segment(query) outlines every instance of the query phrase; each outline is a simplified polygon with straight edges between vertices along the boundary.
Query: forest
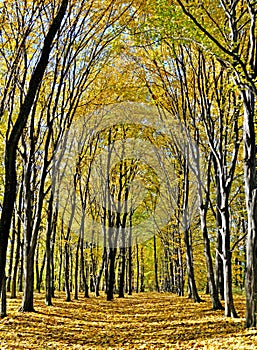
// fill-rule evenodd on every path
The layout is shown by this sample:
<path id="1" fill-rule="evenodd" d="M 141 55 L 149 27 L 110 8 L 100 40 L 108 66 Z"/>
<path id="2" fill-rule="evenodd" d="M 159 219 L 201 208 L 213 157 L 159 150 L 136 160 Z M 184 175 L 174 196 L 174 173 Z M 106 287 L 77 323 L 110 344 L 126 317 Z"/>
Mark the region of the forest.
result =
<path id="1" fill-rule="evenodd" d="M 102 305 L 109 310 L 110 301 L 120 308 L 128 299 L 140 304 L 144 295 L 155 305 L 159 297 L 166 304 L 168 296 L 182 306 L 183 300 L 200 310 L 208 299 L 209 311 L 229 319 L 243 319 L 245 329 L 254 329 L 257 323 L 257 200 L 255 103 L 257 94 L 257 1 L 247 0 L 184 1 L 180 0 L 106 0 L 98 1 L 52 0 L 18 1 L 0 0 L 0 150 L 1 154 L 0 183 L 0 271 L 1 317 L 4 323 L 15 310 L 32 322 L 34 313 L 44 305 L 48 311 L 62 300 L 66 302 L 90 304 L 92 308 Z"/>

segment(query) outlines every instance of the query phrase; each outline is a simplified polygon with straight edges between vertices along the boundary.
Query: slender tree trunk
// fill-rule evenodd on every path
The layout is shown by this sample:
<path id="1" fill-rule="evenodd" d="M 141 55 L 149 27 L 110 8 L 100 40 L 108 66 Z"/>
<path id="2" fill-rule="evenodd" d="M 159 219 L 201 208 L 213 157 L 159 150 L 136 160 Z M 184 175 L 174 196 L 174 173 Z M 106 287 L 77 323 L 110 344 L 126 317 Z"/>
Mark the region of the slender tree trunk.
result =
<path id="1" fill-rule="evenodd" d="M 113 296 L 115 280 L 115 261 L 117 249 L 116 247 L 109 247 L 108 260 L 108 275 L 107 294 L 107 300 L 109 301 L 113 300 Z"/>
<path id="2" fill-rule="evenodd" d="M 139 286 L 140 270 L 139 255 L 139 246 L 137 242 L 136 245 L 136 260 L 137 268 L 136 272 L 137 270 L 136 281 L 136 293 L 139 293 Z"/>
<path id="3" fill-rule="evenodd" d="M 24 268 L 24 240 L 21 241 L 20 252 L 21 252 L 20 257 L 21 255 L 20 260 L 20 265 L 18 281 L 18 290 L 19 292 L 23 292 L 23 284 Z"/>
<path id="4" fill-rule="evenodd" d="M 63 231 L 64 229 L 63 224 L 62 222 L 61 231 L 61 235 L 59 245 L 59 265 L 58 282 L 58 291 L 60 292 L 62 289 L 62 278 L 63 260 L 63 247 L 62 242 L 64 237 L 64 233 Z"/>
<path id="5" fill-rule="evenodd" d="M 132 281 L 133 275 L 132 277 L 133 272 L 132 265 L 132 248 L 131 244 L 128 248 L 128 295 L 132 295 Z"/>
<path id="6" fill-rule="evenodd" d="M 8 270 L 7 281 L 6 288 L 7 292 L 10 292 L 11 290 L 11 282 L 12 278 L 13 262 L 14 252 L 15 238 L 16 232 L 15 217 L 15 213 L 14 211 L 13 216 L 12 231 L 12 235 L 10 249 L 10 257 Z"/>
<path id="7" fill-rule="evenodd" d="M 41 283 L 40 279 L 39 264 L 39 245 L 37 246 L 36 255 L 35 267 L 36 273 L 36 287 L 39 294 L 41 291 Z"/>
<path id="8" fill-rule="evenodd" d="M 64 279 L 65 285 L 66 301 L 69 302 L 71 301 L 70 284 L 70 255 L 68 242 L 65 242 L 65 246 L 64 249 L 65 253 L 64 268 Z"/>
<path id="9" fill-rule="evenodd" d="M 77 300 L 78 300 L 78 281 L 79 265 L 79 258 L 80 242 L 80 236 L 78 239 L 76 250 L 75 260 L 75 264 L 74 281 L 74 299 Z"/>
<path id="10" fill-rule="evenodd" d="M 225 316 L 230 317 L 236 318 L 237 314 L 234 306 L 232 288 L 232 274 L 231 261 L 232 253 L 230 249 L 229 217 L 228 206 L 228 202 L 227 199 L 221 209 L 222 227 L 222 254 L 224 277 L 224 294 L 225 312 Z"/>
<path id="11" fill-rule="evenodd" d="M 84 240 L 83 235 L 82 235 L 80 247 L 81 248 L 80 261 L 80 265 L 82 280 L 83 284 L 84 296 L 85 298 L 89 298 L 89 289 L 87 279 L 87 275 L 85 271 L 85 265 L 84 248 Z"/>
<path id="12" fill-rule="evenodd" d="M 222 258 L 221 259 L 220 253 L 222 250 L 222 237 L 221 232 L 222 222 L 220 210 L 217 208 L 221 208 L 221 193 L 218 174 L 217 164 L 214 158 L 214 166 L 216 182 L 216 218 L 217 235 L 216 242 L 216 281 L 215 281 L 219 295 L 220 295 L 221 300 L 224 300 L 224 274 Z"/>
<path id="13" fill-rule="evenodd" d="M 44 252 L 43 260 L 40 268 L 39 279 L 39 285 L 41 288 L 43 279 L 43 274 L 45 269 L 46 257 L 46 252 Z"/>
<path id="14" fill-rule="evenodd" d="M 183 264 L 183 260 L 182 251 L 180 247 L 179 248 L 177 248 L 178 262 L 177 275 L 178 273 L 178 295 L 180 296 L 184 296 L 184 277 Z M 179 242 L 179 244 L 181 247 L 181 242 Z"/>
<path id="15" fill-rule="evenodd" d="M 54 257 L 56 236 L 57 225 L 58 209 L 56 208 L 53 218 L 53 229 L 52 236 L 51 255 L 51 288 L 52 298 L 56 297 L 55 296 L 55 255 Z"/>
<path id="16" fill-rule="evenodd" d="M 3 318 L 7 316 L 7 309 L 6 292 L 6 276 L 4 276 L 4 279 L 2 283 L 2 290 L 0 294 L 1 300 L 1 310 L 0 314 L 1 318 Z"/>
<path id="17" fill-rule="evenodd" d="M 254 117 L 254 110 L 256 96 L 252 95 L 254 94 L 250 90 L 242 91 L 242 95 L 244 103 L 244 163 L 245 185 L 246 203 L 248 215 L 248 231 L 246 243 L 246 276 L 245 280 L 246 302 L 246 327 L 256 327 L 257 323 L 256 315 L 257 313 L 257 249 L 257 192 L 256 165 L 256 153 Z"/>
<path id="18" fill-rule="evenodd" d="M 33 296 L 34 290 L 34 255 L 32 254 L 26 254 L 25 256 L 24 277 L 24 292 L 23 297 L 22 304 L 19 310 L 22 311 L 30 312 L 34 312 L 34 300 Z"/>
<path id="19" fill-rule="evenodd" d="M 13 271 L 12 281 L 11 298 L 16 298 L 16 292 L 17 278 L 19 262 L 20 259 L 21 243 L 20 239 L 21 235 L 21 221 L 22 201 L 22 194 L 23 184 L 21 184 L 19 196 L 18 212 L 17 219 L 17 228 L 16 247 L 15 259 Z"/>
<path id="20" fill-rule="evenodd" d="M 130 212 L 129 221 L 129 230 L 128 247 L 128 295 L 132 295 L 132 280 L 133 276 L 132 259 L 132 234 L 133 224 L 132 226 L 133 211 Z"/>
<path id="21" fill-rule="evenodd" d="M 202 196 L 203 190 L 201 186 L 200 165 L 199 153 L 197 153 L 197 157 L 196 161 L 197 161 L 196 167 L 197 179 L 198 192 L 199 202 L 199 208 L 201 227 L 204 244 L 204 251 L 206 262 L 208 277 L 208 286 L 209 293 L 211 297 L 213 310 L 222 310 L 224 309 L 219 299 L 219 295 L 215 278 L 214 270 L 213 266 L 213 262 L 211 254 L 210 240 L 208 235 L 207 224 L 207 212 L 209 204 L 210 187 L 211 177 L 210 179 L 211 163 L 208 159 L 207 174 L 207 183 L 205 189 L 206 194 L 205 203 Z"/>
<path id="22" fill-rule="evenodd" d="M 144 282 L 145 276 L 144 271 L 145 273 L 144 257 L 144 248 L 145 247 L 141 246 L 140 259 L 141 264 L 140 269 L 140 292 L 144 292 L 145 291 L 145 287 Z"/>
<path id="23" fill-rule="evenodd" d="M 154 243 L 153 241 L 154 245 L 154 264 L 155 280 L 155 289 L 158 293 L 159 292 L 159 288 L 158 273 L 158 268 L 157 251 L 156 240 L 156 236 L 154 233 Z"/>
<path id="24" fill-rule="evenodd" d="M 46 240 L 45 244 L 46 248 L 45 250 L 46 256 L 46 271 L 45 282 L 46 284 L 45 289 L 46 287 L 45 294 L 45 303 L 48 307 L 52 305 L 52 280 L 51 275 L 52 277 L 51 268 L 52 264 L 51 259 L 52 255 L 51 254 L 51 244 L 52 226 L 53 206 L 53 193 L 51 192 L 49 201 L 48 206 L 47 219 Z"/>
<path id="25" fill-rule="evenodd" d="M 99 270 L 97 277 L 96 275 L 95 290 L 95 295 L 97 298 L 100 294 L 99 291 L 100 287 L 100 283 L 105 266 L 107 263 L 107 251 L 106 247 L 103 247 L 102 261 L 101 266 Z"/>
<path id="26" fill-rule="evenodd" d="M 190 226 L 188 215 L 188 209 L 189 187 L 189 171 L 188 158 L 189 156 L 187 147 L 183 166 L 184 173 L 183 196 L 182 223 L 184 234 L 184 240 L 186 251 L 186 257 L 188 277 L 188 282 L 191 294 L 195 302 L 201 302 L 201 298 L 199 297 L 196 285 L 194 271 L 193 258 L 192 245 L 190 241 L 189 230 L 189 224 Z"/>
<path id="27" fill-rule="evenodd" d="M 120 267 L 119 284 L 119 298 L 124 298 L 124 294 L 125 280 L 125 276 L 126 258 L 126 248 L 124 247 L 123 246 L 120 250 L 121 262 Z"/>
<path id="28" fill-rule="evenodd" d="M 206 219 L 206 215 L 207 213 L 204 207 L 200 207 L 200 216 L 202 233 L 204 241 L 204 250 L 206 261 L 208 276 L 208 282 L 209 292 L 211 297 L 213 310 L 222 310 L 224 309 L 219 299 L 219 297 L 217 287 L 215 282 L 215 278 L 213 266 L 213 263 L 211 255 L 210 240 L 208 236 Z"/>

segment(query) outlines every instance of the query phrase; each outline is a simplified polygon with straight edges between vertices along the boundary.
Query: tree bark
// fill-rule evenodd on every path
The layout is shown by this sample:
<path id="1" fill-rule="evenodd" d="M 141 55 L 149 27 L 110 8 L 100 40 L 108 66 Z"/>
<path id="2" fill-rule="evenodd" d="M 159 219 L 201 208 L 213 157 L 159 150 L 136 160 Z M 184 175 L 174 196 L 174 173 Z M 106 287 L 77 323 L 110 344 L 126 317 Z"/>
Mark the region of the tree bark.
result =
<path id="1" fill-rule="evenodd" d="M 11 298 L 16 298 L 16 294 L 17 278 L 19 262 L 20 258 L 21 246 L 21 222 L 22 202 L 22 198 L 23 186 L 23 182 L 22 182 L 20 187 L 19 200 L 18 207 L 17 224 L 17 228 L 16 247 L 15 260 L 14 264 L 12 280 L 11 294 Z"/>
<path id="2" fill-rule="evenodd" d="M 12 235 L 10 249 L 10 258 L 8 270 L 6 288 L 7 292 L 10 292 L 11 290 L 11 283 L 12 277 L 13 265 L 14 249 L 16 232 L 15 217 L 15 211 L 13 214 Z"/>
<path id="3" fill-rule="evenodd" d="M 159 292 L 159 288 L 158 273 L 158 268 L 157 251 L 156 240 L 156 236 L 155 233 L 153 239 L 155 240 L 153 241 L 154 245 L 154 265 L 155 281 L 155 289 L 158 293 Z"/>
<path id="4" fill-rule="evenodd" d="M 0 294 L 1 300 L 1 310 L 0 314 L 1 318 L 3 318 L 7 316 L 7 308 L 6 291 L 6 276 L 4 276 L 4 279 L 2 283 L 2 289 Z"/>
<path id="5" fill-rule="evenodd" d="M 45 303 L 48 307 L 52 305 L 52 273 L 51 268 L 52 264 L 51 257 L 52 259 L 51 248 L 51 239 L 53 227 L 52 228 L 53 207 L 53 193 L 51 190 L 51 192 L 48 205 L 47 218 L 46 239 L 45 246 L 46 260 L 46 264 L 45 289 L 46 287 L 45 294 Z"/>
<path id="6" fill-rule="evenodd" d="M 244 163 L 245 187 L 246 203 L 248 215 L 248 231 L 246 245 L 246 277 L 245 281 L 246 295 L 246 328 L 256 327 L 257 323 L 256 317 L 257 309 L 257 245 L 257 190 L 256 167 L 256 151 L 255 138 L 254 115 L 254 106 L 256 97 L 250 90 L 242 91 L 242 95 L 244 103 L 244 155 L 245 153 Z"/>
<path id="7" fill-rule="evenodd" d="M 107 292 L 107 300 L 109 301 L 113 300 L 114 294 L 115 276 L 115 261 L 117 249 L 116 247 L 109 247 L 108 258 L 108 273 Z"/>
<path id="8" fill-rule="evenodd" d="M 186 251 L 186 257 L 188 277 L 188 281 L 190 292 L 195 302 L 200 302 L 202 301 L 198 294 L 195 280 L 193 260 L 192 244 L 191 244 L 189 235 L 190 225 L 188 215 L 188 210 L 189 188 L 189 170 L 188 159 L 189 155 L 188 151 L 188 147 L 186 147 L 183 166 L 184 170 L 183 189 L 183 200 L 182 219 L 182 223 L 184 235 L 184 240 Z"/>
<path id="9" fill-rule="evenodd" d="M 124 298 L 125 278 L 126 259 L 126 249 L 125 247 L 121 247 L 120 250 L 120 256 L 121 260 L 120 265 L 119 284 L 119 298 Z"/>

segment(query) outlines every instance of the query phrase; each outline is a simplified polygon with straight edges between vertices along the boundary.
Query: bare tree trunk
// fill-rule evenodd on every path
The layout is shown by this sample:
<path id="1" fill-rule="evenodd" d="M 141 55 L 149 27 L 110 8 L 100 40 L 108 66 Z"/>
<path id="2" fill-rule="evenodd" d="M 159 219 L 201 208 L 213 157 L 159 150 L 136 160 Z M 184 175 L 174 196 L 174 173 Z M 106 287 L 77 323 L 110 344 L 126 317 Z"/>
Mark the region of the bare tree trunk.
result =
<path id="1" fill-rule="evenodd" d="M 21 292 L 23 291 L 23 283 L 24 267 L 24 238 L 21 242 L 20 253 L 21 251 L 20 257 L 21 255 L 20 260 L 20 265 L 18 281 L 18 291 Z"/>
<path id="2" fill-rule="evenodd" d="M 257 301 L 256 297 L 257 293 L 257 190 L 256 167 L 256 151 L 255 138 L 254 113 L 254 108 L 256 96 L 250 90 L 248 90 L 242 92 L 244 104 L 244 152 L 245 156 L 244 161 L 245 186 L 246 202 L 248 217 L 248 231 L 246 245 L 246 277 L 245 281 L 246 297 L 246 327 L 255 327 L 257 324 L 256 313 L 257 315 Z"/>
<path id="3" fill-rule="evenodd" d="M 156 236 L 155 233 L 153 238 L 154 240 L 153 244 L 154 242 L 154 264 L 155 280 L 155 289 L 158 293 L 159 292 L 159 288 L 158 273 L 158 268 L 157 251 L 156 240 Z"/>
<path id="4" fill-rule="evenodd" d="M 16 230 L 15 219 L 15 213 L 14 211 L 13 216 L 12 231 L 12 235 L 10 249 L 10 257 L 8 271 L 7 277 L 7 281 L 6 288 L 7 292 L 10 292 L 11 290 L 11 285 L 13 266 L 14 249 L 15 241 Z"/>
<path id="5" fill-rule="evenodd" d="M 74 280 L 74 299 L 77 300 L 78 300 L 78 282 L 79 264 L 79 258 L 80 240 L 81 240 L 79 236 L 77 243 L 75 259 L 75 263 Z"/>
<path id="6" fill-rule="evenodd" d="M 21 311 L 32 312 L 34 311 L 34 300 L 33 296 L 34 290 L 34 256 L 29 254 L 25 254 L 24 274 L 24 292 L 23 296 L 22 305 L 19 310 Z"/>
<path id="7" fill-rule="evenodd" d="M 22 182 L 20 187 L 19 200 L 18 208 L 17 223 L 17 230 L 16 245 L 16 249 L 14 267 L 13 272 L 12 281 L 11 298 L 16 298 L 16 292 L 17 278 L 19 262 L 20 258 L 21 246 L 21 222 L 22 202 L 22 198 L 23 186 L 23 182 Z"/>
<path id="8" fill-rule="evenodd" d="M 46 271 L 45 282 L 46 284 L 45 289 L 46 287 L 45 294 L 45 303 L 48 307 L 52 305 L 52 280 L 51 275 L 52 277 L 51 268 L 52 264 L 51 259 L 52 256 L 51 251 L 51 246 L 52 226 L 53 206 L 53 195 L 52 190 L 51 192 L 48 205 L 48 209 L 47 214 L 48 214 L 47 218 L 46 239 L 45 245 L 46 249 L 45 248 L 46 256 Z"/>
<path id="9" fill-rule="evenodd" d="M 126 249 L 125 247 L 121 247 L 120 250 L 120 256 L 121 260 L 120 265 L 119 284 L 119 298 L 124 298 L 124 292 L 125 280 L 125 276 L 126 258 Z"/>
<path id="10" fill-rule="evenodd" d="M 141 266 L 140 267 L 140 292 L 144 292 L 145 290 L 145 286 L 144 282 L 145 278 L 145 273 L 144 256 L 144 248 L 145 247 L 141 246 L 140 257 Z"/>
<path id="11" fill-rule="evenodd" d="M 66 301 L 69 302 L 71 301 L 70 284 L 70 257 L 69 242 L 71 241 L 65 241 L 64 252 L 65 250 L 64 268 L 64 281 L 65 285 Z M 68 238 L 69 240 L 69 236 L 68 234 Z"/>
<path id="12" fill-rule="evenodd" d="M 116 247 L 109 247 L 108 258 L 108 276 L 107 295 L 107 300 L 109 301 L 113 300 L 114 287 L 115 281 L 115 261 L 117 249 Z"/>
<path id="13" fill-rule="evenodd" d="M 183 199 L 182 219 L 182 223 L 184 234 L 184 240 L 186 251 L 187 270 L 188 276 L 188 282 L 190 290 L 191 296 L 195 302 L 200 302 L 202 301 L 198 293 L 195 280 L 193 260 L 192 244 L 191 244 L 189 235 L 190 225 L 188 215 L 188 209 L 189 187 L 189 171 L 188 158 L 189 156 L 187 147 L 186 149 L 183 166 L 184 173 Z"/>
<path id="14" fill-rule="evenodd" d="M 139 293 L 139 286 L 140 270 L 139 255 L 139 246 L 137 242 L 136 245 L 136 260 L 137 268 L 136 272 L 137 270 L 136 281 L 136 293 Z"/>
<path id="15" fill-rule="evenodd" d="M 100 294 L 99 291 L 100 287 L 100 283 L 101 279 L 104 269 L 104 268 L 107 263 L 107 251 L 106 247 L 103 247 L 102 261 L 101 266 L 99 270 L 97 277 L 96 275 L 95 288 L 95 295 L 97 298 Z"/>
<path id="16" fill-rule="evenodd" d="M 4 279 L 2 283 L 2 289 L 0 294 L 1 300 L 1 310 L 0 314 L 1 318 L 3 318 L 7 316 L 7 311 L 6 294 L 6 276 L 4 276 Z"/>

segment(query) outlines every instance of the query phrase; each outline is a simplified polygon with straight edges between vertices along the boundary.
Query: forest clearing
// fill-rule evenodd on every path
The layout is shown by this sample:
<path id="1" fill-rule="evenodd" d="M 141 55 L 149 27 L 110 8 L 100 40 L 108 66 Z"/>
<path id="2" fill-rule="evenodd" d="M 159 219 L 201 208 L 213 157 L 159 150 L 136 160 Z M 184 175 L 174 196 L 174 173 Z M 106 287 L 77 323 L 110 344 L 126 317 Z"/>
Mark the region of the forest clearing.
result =
<path id="1" fill-rule="evenodd" d="M 36 293 L 35 298 L 36 313 L 22 313 L 17 311 L 21 300 L 8 299 L 9 316 L 0 321 L 0 350 L 7 349 L 117 349 L 213 349 L 217 350 L 222 349 L 255 349 L 257 345 L 257 331 L 252 329 L 244 329 L 245 321 L 244 315 L 245 303 L 243 296 L 235 296 L 235 304 L 238 311 L 239 318 L 235 319 L 224 318 L 224 311 L 212 311 L 210 300 L 203 295 L 204 303 L 195 303 L 186 297 L 180 297 L 170 293 L 136 293 L 123 299 L 117 298 L 110 302 L 106 301 L 103 295 L 86 299 L 82 297 L 69 303 L 64 301 L 64 293 L 59 293 L 51 307 L 45 306 L 42 294 Z"/>

